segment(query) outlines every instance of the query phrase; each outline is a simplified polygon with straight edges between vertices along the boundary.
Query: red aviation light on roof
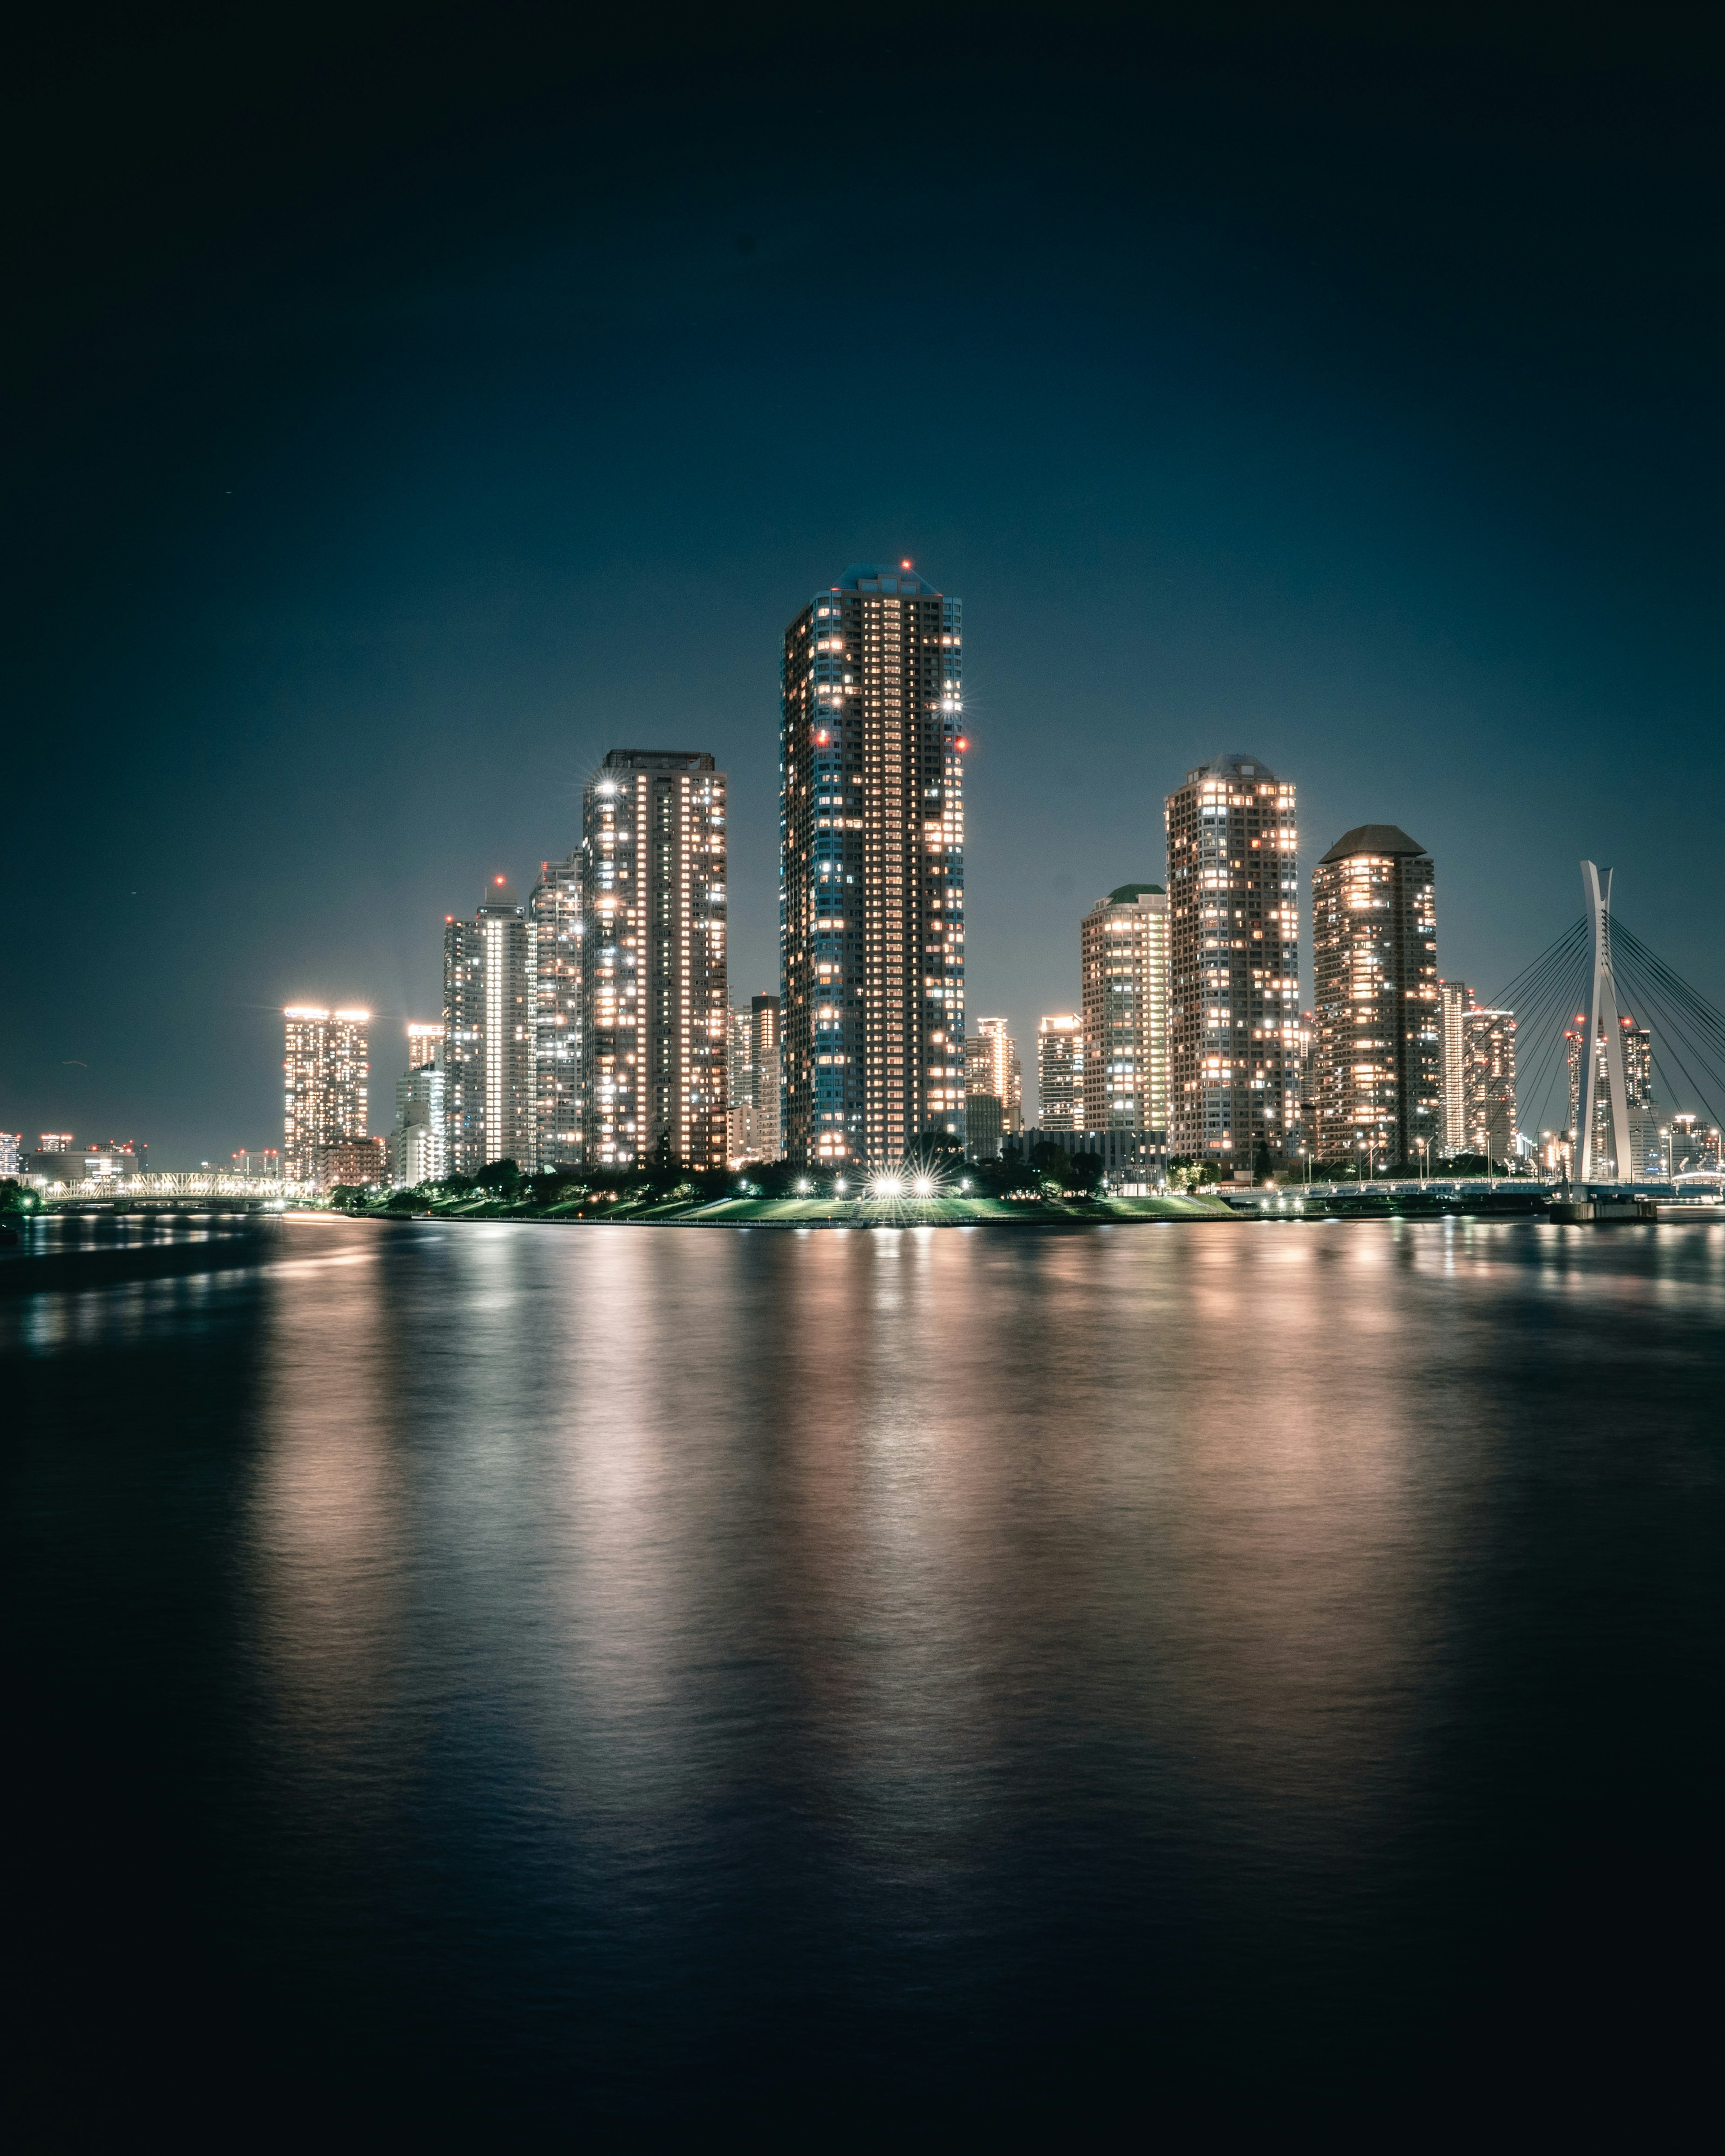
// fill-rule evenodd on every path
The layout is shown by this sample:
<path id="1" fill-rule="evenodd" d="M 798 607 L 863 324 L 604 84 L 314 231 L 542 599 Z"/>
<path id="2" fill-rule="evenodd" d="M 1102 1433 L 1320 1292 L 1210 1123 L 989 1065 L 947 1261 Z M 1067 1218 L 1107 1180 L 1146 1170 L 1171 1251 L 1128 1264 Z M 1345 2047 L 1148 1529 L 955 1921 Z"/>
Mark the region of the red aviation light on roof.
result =
<path id="1" fill-rule="evenodd" d="M 954 747 L 960 752 L 967 752 L 969 747 L 968 737 L 961 737 L 955 738 Z"/>
<path id="2" fill-rule="evenodd" d="M 911 558 L 901 559 L 901 570 L 911 570 L 914 565 Z"/>
<path id="3" fill-rule="evenodd" d="M 499 875 L 493 880 L 499 887 L 506 884 L 506 875 Z"/>

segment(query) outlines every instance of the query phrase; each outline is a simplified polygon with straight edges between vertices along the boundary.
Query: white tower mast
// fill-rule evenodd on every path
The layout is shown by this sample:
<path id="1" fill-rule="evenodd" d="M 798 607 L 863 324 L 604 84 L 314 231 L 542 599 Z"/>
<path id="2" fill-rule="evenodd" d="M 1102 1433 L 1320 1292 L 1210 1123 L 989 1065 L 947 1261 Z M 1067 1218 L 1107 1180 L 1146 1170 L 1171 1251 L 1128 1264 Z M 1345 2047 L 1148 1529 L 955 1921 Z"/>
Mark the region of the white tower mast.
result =
<path id="1" fill-rule="evenodd" d="M 1584 1183 L 1599 1176 L 1601 1163 L 1594 1158 L 1595 1106 L 1600 1035 L 1603 1029 L 1616 1179 L 1632 1182 L 1635 1169 L 1630 1147 L 1628 1106 L 1622 1042 L 1610 949 L 1610 870 L 1602 874 L 1592 861 L 1581 863 L 1593 952 L 1593 977 L 1590 1020 L 1584 1045 L 1585 1075 L 1579 1134 L 1579 1177 Z"/>

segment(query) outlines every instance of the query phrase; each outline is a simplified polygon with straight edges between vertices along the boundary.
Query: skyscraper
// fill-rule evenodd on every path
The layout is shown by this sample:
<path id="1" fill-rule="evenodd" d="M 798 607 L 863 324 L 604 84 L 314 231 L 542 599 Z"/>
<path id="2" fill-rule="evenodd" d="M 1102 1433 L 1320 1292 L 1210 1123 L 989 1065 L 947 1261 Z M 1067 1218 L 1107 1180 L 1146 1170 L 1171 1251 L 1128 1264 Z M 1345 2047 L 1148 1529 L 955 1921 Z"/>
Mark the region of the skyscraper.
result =
<path id="1" fill-rule="evenodd" d="M 1433 861 L 1425 850 L 1396 826 L 1365 824 L 1349 831 L 1321 858 L 1313 880 L 1313 957 L 1317 1034 L 1316 1154 L 1327 1162 L 1421 1163 L 1439 1147 L 1441 1095 Z"/>
<path id="2" fill-rule="evenodd" d="M 529 901 L 529 918 L 534 927 L 535 972 L 534 1024 L 536 1151 L 539 1165 L 544 1168 L 577 1166 L 582 1159 L 580 1055 L 582 1039 L 580 1009 L 581 856 L 578 850 L 561 864 L 545 862 Z"/>
<path id="3" fill-rule="evenodd" d="M 284 1171 L 287 1180 L 308 1183 L 320 1180 L 323 1155 L 332 1148 L 367 1135 L 369 1012 L 362 1009 L 331 1010 L 317 1007 L 294 1006 L 285 1008 Z"/>
<path id="4" fill-rule="evenodd" d="M 706 752 L 620 750 L 611 752 L 584 791 L 581 881 L 580 992 L 584 1156 L 589 1165 L 624 1166 L 663 1157 L 696 1168 L 721 1168 L 726 1164 L 726 780 Z"/>
<path id="5" fill-rule="evenodd" d="M 445 1029 L 442 1022 L 409 1021 L 407 1027 L 409 1070 L 415 1070 L 438 1061 L 444 1041 Z"/>
<path id="6" fill-rule="evenodd" d="M 1084 1030 L 1082 1111 L 1084 1129 L 1167 1132 L 1168 1114 L 1169 900 L 1159 885 L 1131 884 L 1117 887 L 1091 908 L 1081 924 L 1081 980 Z"/>
<path id="7" fill-rule="evenodd" d="M 783 1158 L 782 1110 L 781 1003 L 778 995 L 762 993 L 752 997 L 750 1012 L 752 1031 L 751 1063 L 757 1158 L 769 1162 Z"/>
<path id="8" fill-rule="evenodd" d="M 991 1096 L 1001 1103 L 1001 1132 L 1005 1137 L 1015 1136 L 1023 1128 L 1021 1064 L 1015 1040 L 1007 1030 L 1007 1020 L 999 1017 L 978 1019 L 966 1036 L 966 1096 Z"/>
<path id="9" fill-rule="evenodd" d="M 1261 1146 L 1273 1162 L 1286 1158 L 1289 1130 L 1298 1116 L 1298 910 L 1296 789 L 1255 758 L 1237 753 L 1220 756 L 1190 773 L 1166 803 L 1170 927 L 1169 1149 L 1174 1158 L 1211 1159 L 1237 1171 L 1255 1169 Z"/>
<path id="10" fill-rule="evenodd" d="M 753 1028 L 751 1011 L 735 1008 L 727 1014 L 726 1118 L 728 1162 L 734 1167 L 757 1158 L 757 1120 L 754 1096 Z"/>
<path id="11" fill-rule="evenodd" d="M 964 1095 L 963 841 L 961 608 L 903 562 L 896 568 L 858 564 L 808 603 L 784 632 L 782 666 L 781 945 L 787 1152 L 798 1164 L 896 1163 L 926 1131 L 963 1139 Z"/>
<path id="12" fill-rule="evenodd" d="M 1440 1102 L 1436 1149 L 1445 1158 L 1468 1152 L 1465 1081 L 1466 1062 L 1466 1014 L 1472 1002 L 1471 992 L 1463 982 L 1439 980 L 1440 1090 Z"/>
<path id="13" fill-rule="evenodd" d="M 445 1074 L 435 1060 L 415 1062 L 396 1082 L 396 1125 L 392 1137 L 393 1173 L 397 1184 L 412 1188 L 443 1178 L 449 1172 L 444 1116 Z"/>
<path id="14" fill-rule="evenodd" d="M 444 945 L 444 1113 L 450 1171 L 470 1176 L 491 1162 L 509 1159 L 526 1172 L 536 1166 L 534 1015 L 536 1006 L 536 932 L 525 907 L 515 901 L 506 878 L 496 876 L 471 921 L 446 920 Z"/>
<path id="15" fill-rule="evenodd" d="M 1516 1156 L 1517 1135 L 1516 1022 L 1512 1010 L 1471 1005 L 1461 1015 L 1462 1052 L 1462 1142 L 1453 1149 L 1507 1163 Z"/>
<path id="16" fill-rule="evenodd" d="M 1038 1052 L 1039 1127 L 1045 1131 L 1072 1131 L 1082 1127 L 1079 1119 L 1083 1112 L 1083 1075 L 1085 1065 L 1083 1022 L 1079 1014 L 1043 1014 L 1039 1023 Z"/>

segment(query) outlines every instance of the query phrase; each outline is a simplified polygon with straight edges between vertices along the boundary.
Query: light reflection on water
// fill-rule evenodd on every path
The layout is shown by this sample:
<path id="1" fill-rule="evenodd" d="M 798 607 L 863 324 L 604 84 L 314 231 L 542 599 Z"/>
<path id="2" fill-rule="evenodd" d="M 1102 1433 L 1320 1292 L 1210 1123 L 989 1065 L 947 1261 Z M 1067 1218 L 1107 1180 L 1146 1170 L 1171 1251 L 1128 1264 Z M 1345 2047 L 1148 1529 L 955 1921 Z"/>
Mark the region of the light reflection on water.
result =
<path id="1" fill-rule="evenodd" d="M 1035 1232 L 751 1233 L 315 1223 L 262 1271 L 95 1294 L 0 1322 L 76 1424 L 70 1358 L 199 1352 L 225 1338 L 245 1368 L 203 1466 L 224 1491 L 217 1515 L 192 1517 L 140 1476 L 136 1443 L 110 1470 L 131 1503 L 214 1577 L 236 1691 L 212 1705 L 205 1804 L 224 1814 L 226 1897 L 262 1969 L 315 1992 L 384 2059 L 427 2061 L 459 2026 L 466 2071 L 622 2118 L 689 2087 L 896 2064 L 925 2089 L 1038 2056 L 1149 2014 L 1204 2053 L 1242 2017 L 1313 2034 L 1319 1998 L 1368 2018 L 1427 1989 L 1424 2012 L 1453 2014 L 1491 1960 L 1491 1928 L 1550 1856 L 1529 1856 L 1586 1686 L 1625 1645 L 1664 1647 L 1683 1691 L 1718 1587 L 1673 1527 L 1673 1503 L 1720 1511 L 1715 1384 L 1725 1332 L 1725 1237 L 1715 1228 L 1594 1232 L 1475 1222 Z M 146 1597 L 131 1613 L 172 1654 L 180 1616 Z M 48 1439 L 31 1472 L 52 1486 L 59 1455 Z M 134 1440 L 167 1442 L 141 1406 Z"/>

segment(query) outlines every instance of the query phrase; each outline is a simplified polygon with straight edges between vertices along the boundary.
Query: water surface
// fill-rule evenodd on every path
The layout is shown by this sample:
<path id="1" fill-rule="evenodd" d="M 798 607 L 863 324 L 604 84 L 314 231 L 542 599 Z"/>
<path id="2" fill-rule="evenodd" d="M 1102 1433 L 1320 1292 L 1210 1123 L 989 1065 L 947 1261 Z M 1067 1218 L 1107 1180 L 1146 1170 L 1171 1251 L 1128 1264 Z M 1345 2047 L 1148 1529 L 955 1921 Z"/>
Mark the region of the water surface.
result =
<path id="1" fill-rule="evenodd" d="M 1245 2106 L 1474 2107 L 1507 2075 L 1527 2102 L 1609 2082 L 1668 2097 L 1703 2030 L 1719 1829 L 1725 1229 L 1435 1223 L 788 1233 L 290 1219 L 273 1246 L 197 1276 L 14 1298 L 2 1306 L 14 1778 L 25 1795 L 14 1935 L 30 1978 L 23 2087 L 54 2118 L 213 2106 L 236 2077 L 288 2110 L 482 2130 L 503 2118 L 617 2145 L 742 2118 L 825 2139 L 1216 2118 Z"/>

